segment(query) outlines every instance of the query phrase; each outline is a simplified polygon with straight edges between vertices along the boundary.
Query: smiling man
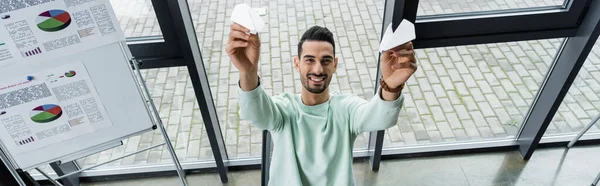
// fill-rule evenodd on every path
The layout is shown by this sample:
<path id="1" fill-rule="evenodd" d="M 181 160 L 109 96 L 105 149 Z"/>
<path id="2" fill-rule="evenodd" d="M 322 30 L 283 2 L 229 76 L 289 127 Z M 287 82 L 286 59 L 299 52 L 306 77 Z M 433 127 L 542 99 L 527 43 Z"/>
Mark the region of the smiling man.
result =
<path id="1" fill-rule="evenodd" d="M 328 86 L 338 66 L 333 35 L 327 28 L 315 26 L 307 30 L 302 36 L 298 45 L 298 56 L 294 56 L 294 67 L 299 72 L 303 89 L 300 95 L 285 93 L 272 97 L 266 94 L 260 83 L 258 72 L 260 48 L 260 41 L 258 35 L 248 34 L 249 30 L 234 23 L 230 27 L 229 40 L 226 50 L 233 64 L 240 72 L 238 99 L 241 110 L 241 118 L 249 121 L 257 128 L 269 130 L 273 138 L 274 148 L 271 166 L 269 185 L 274 186 L 325 186 L 338 185 L 343 186 L 354 185 L 352 166 L 353 159 L 352 150 L 355 139 L 360 133 L 387 129 L 395 125 L 404 99 L 401 93 L 405 83 L 417 69 L 412 43 L 402 45 L 381 54 L 381 88 L 369 102 L 355 95 L 345 94 L 330 94 Z"/>

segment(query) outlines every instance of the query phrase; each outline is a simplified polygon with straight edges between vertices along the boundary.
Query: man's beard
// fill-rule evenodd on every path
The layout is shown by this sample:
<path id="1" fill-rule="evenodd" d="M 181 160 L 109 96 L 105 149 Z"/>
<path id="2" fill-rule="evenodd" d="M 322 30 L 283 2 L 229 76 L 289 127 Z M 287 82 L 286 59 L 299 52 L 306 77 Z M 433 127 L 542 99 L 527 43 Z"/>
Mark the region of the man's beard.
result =
<path id="1" fill-rule="evenodd" d="M 330 82 L 330 80 L 328 76 L 324 74 L 322 74 L 318 75 L 313 73 L 309 73 L 301 78 L 302 84 L 308 91 L 314 94 L 320 94 L 324 92 L 327 89 Z M 318 77 L 323 77 L 324 75 L 325 79 L 323 81 L 323 85 L 319 87 L 315 87 L 315 88 L 309 86 L 309 77 L 310 75 Z"/>

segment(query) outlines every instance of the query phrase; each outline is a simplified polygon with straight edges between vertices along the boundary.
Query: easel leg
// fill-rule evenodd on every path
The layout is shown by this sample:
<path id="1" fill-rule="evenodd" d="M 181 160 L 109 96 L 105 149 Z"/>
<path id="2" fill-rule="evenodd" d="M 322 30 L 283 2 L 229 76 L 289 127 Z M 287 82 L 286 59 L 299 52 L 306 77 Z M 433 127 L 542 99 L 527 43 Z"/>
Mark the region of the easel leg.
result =
<path id="1" fill-rule="evenodd" d="M 56 172 L 58 176 L 60 176 L 74 172 L 79 170 L 79 167 L 75 161 L 71 161 L 73 162 L 68 162 L 60 164 L 57 162 L 50 163 L 50 165 L 55 172 Z M 75 175 L 69 176 L 60 180 L 67 186 L 78 186 L 80 185 L 79 178 L 79 173 Z"/>
<path id="2" fill-rule="evenodd" d="M 144 93 L 150 105 L 150 108 L 156 120 L 158 126 L 165 140 L 168 149 L 170 153 L 177 170 L 180 179 L 183 186 L 187 186 L 187 182 L 185 179 L 185 173 L 176 154 L 173 146 L 167 134 L 167 132 L 161 119 L 158 111 L 154 103 L 147 87 L 144 79 L 141 74 L 139 66 L 137 60 L 133 59 L 132 58 L 131 62 L 134 67 L 136 73 L 143 88 Z"/>
<path id="3" fill-rule="evenodd" d="M 4 176 L 6 172 L 8 172 L 14 177 L 14 181 L 21 186 L 26 186 L 26 180 L 21 179 L 24 177 L 31 178 L 26 172 L 20 172 L 16 171 L 14 167 L 8 162 L 7 158 L 2 151 L 2 149 L 0 149 L 0 175 Z M 3 178 L 4 180 L 0 179 L 0 185 L 9 184 L 15 184 L 10 181 L 10 179 Z M 28 180 L 30 181 L 28 183 L 32 181 L 36 183 L 32 184 L 34 185 L 38 183 L 34 181 L 36 180 Z"/>
<path id="4" fill-rule="evenodd" d="M 23 178 L 25 183 L 23 186 L 40 186 L 40 185 L 28 172 L 20 171 L 21 170 L 17 171 L 21 179 L 22 178 Z"/>
<path id="5" fill-rule="evenodd" d="M 158 125 L 165 140 L 167 147 L 168 148 L 172 158 L 177 170 L 177 172 L 179 176 L 182 183 L 182 185 L 187 186 L 187 183 L 185 179 L 185 173 L 183 170 L 176 154 L 173 146 L 168 136 L 165 128 L 163 125 L 162 121 L 159 121 L 159 125 Z"/>
<path id="6" fill-rule="evenodd" d="M 44 172 L 38 168 L 34 168 L 45 177 L 51 182 L 55 185 L 58 186 L 64 186 L 61 183 L 56 180 L 53 179 L 48 175 Z M 66 178 L 65 180 L 67 180 Z"/>
<path id="7" fill-rule="evenodd" d="M 585 128 L 585 129 L 580 132 L 567 146 L 567 148 L 571 148 L 584 134 L 585 133 L 600 119 L 600 114 L 599 114 L 594 118 L 593 118 L 590 122 Z"/>
<path id="8" fill-rule="evenodd" d="M 596 186 L 600 180 L 600 173 L 599 173 L 592 184 L 594 186 Z"/>

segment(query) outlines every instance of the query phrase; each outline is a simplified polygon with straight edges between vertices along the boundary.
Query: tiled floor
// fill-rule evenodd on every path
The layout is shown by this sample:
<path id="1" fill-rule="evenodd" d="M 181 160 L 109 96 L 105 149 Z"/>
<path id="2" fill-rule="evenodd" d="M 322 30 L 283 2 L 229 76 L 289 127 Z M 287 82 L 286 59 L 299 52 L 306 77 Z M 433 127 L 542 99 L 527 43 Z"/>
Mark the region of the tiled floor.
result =
<path id="1" fill-rule="evenodd" d="M 357 186 L 426 186 L 437 185 L 460 186 L 575 186 L 590 185 L 600 170 L 600 159 L 596 158 L 600 151 L 600 145 L 592 146 L 577 146 L 567 151 L 564 147 L 548 149 L 538 149 L 529 161 L 523 161 L 518 152 L 512 151 L 459 155 L 383 160 L 379 172 L 372 172 L 367 161 L 354 162 L 354 173 Z M 212 186 L 221 185 L 235 186 L 239 185 L 248 186 L 260 185 L 260 170 L 249 170 L 245 171 L 230 171 L 228 184 L 222 184 L 217 173 L 195 174 L 187 174 L 187 183 L 194 186 L 199 184 Z M 139 186 L 150 186 L 175 185 L 179 184 L 177 177 L 163 177 L 145 178 L 116 181 L 110 181 L 83 183 L 82 185 L 93 186 L 114 186 L 118 185 Z"/>

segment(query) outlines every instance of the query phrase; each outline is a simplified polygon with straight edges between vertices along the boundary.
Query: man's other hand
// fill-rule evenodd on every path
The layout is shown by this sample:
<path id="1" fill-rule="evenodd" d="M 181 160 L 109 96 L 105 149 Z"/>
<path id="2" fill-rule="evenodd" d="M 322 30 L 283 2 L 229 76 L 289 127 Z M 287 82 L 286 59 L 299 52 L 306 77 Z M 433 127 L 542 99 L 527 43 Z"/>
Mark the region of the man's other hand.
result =
<path id="1" fill-rule="evenodd" d="M 256 74 L 258 69 L 258 64 L 261 44 L 258 35 L 254 34 L 250 34 L 248 29 L 236 23 L 232 23 L 230 26 L 230 29 L 226 51 L 232 62 L 235 67 L 240 71 L 240 75 L 253 73 Z"/>
<path id="2" fill-rule="evenodd" d="M 417 69 L 416 59 L 413 47 L 412 42 L 407 43 L 399 46 L 386 51 L 381 54 L 381 67 L 383 79 L 387 85 L 391 88 L 396 88 L 404 83 L 414 74 Z"/>

